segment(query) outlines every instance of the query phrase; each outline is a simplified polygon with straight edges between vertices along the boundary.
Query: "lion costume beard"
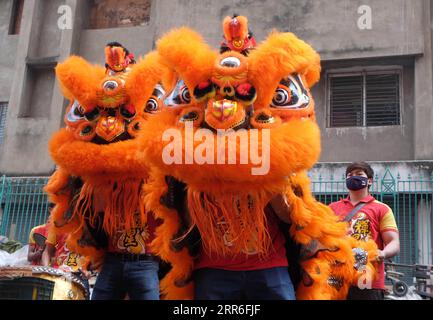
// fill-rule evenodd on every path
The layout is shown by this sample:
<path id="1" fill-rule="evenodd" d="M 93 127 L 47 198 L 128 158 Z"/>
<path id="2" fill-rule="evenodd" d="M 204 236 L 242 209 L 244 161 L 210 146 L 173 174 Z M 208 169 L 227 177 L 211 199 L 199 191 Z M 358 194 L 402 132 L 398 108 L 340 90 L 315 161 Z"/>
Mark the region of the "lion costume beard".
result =
<path id="1" fill-rule="evenodd" d="M 302 256 L 298 257 L 302 279 L 298 285 L 297 294 L 298 299 L 341 299 L 345 297 L 351 284 L 356 282 L 359 275 L 354 268 L 355 260 L 351 248 L 362 247 L 370 253 L 369 258 L 374 258 L 375 246 L 373 242 L 357 243 L 346 237 L 347 225 L 338 221 L 331 209 L 317 202 L 309 189 L 310 182 L 306 173 L 320 157 L 320 132 L 315 121 L 314 102 L 309 90 L 320 78 L 320 57 L 310 46 L 290 33 L 272 33 L 267 40 L 245 57 L 237 53 L 227 52 L 219 56 L 209 48 L 198 34 L 186 27 L 170 32 L 158 41 L 157 50 L 162 62 L 171 72 L 164 77 L 164 85 L 172 90 L 165 102 L 168 108 L 146 123 L 140 135 L 143 162 L 153 166 L 149 182 L 145 187 L 145 206 L 166 222 L 157 232 L 161 235 L 154 243 L 155 249 L 163 259 L 176 262 L 168 277 L 174 281 L 162 282 L 162 291 L 170 298 L 192 298 L 193 286 L 189 281 L 194 263 L 187 249 L 174 246 L 179 237 L 181 221 L 174 208 L 162 204 L 160 200 L 170 189 L 165 182 L 167 175 L 186 183 L 186 202 L 192 225 L 198 227 L 205 251 L 218 254 L 238 254 L 250 250 L 252 244 L 259 254 L 266 255 L 271 245 L 264 209 L 275 195 L 284 194 L 291 209 L 287 219 L 292 222 L 288 231 L 295 242 L 304 248 Z M 253 164 L 240 164 L 240 139 L 236 141 L 236 164 L 185 163 L 187 158 L 193 158 L 191 151 L 197 150 L 203 141 L 199 139 L 194 140 L 192 149 L 188 149 L 185 142 L 176 152 L 174 138 L 179 137 L 187 142 L 187 126 L 193 129 L 192 137 L 204 128 L 214 138 L 209 145 L 215 145 L 218 130 L 232 129 L 230 136 L 243 130 L 248 138 L 256 128 L 260 137 L 266 129 L 270 131 L 270 169 L 265 175 L 252 175 Z M 166 148 L 174 143 L 169 155 L 180 154 L 182 161 L 167 163 L 163 156 Z M 220 221 L 224 221 L 227 233 L 231 235 L 231 247 L 225 245 L 223 232 L 217 232 Z M 218 157 L 216 148 L 204 149 L 213 160 Z M 179 132 L 166 139 L 167 129 Z M 259 154 L 264 152 L 266 145 L 258 143 Z M 227 148 L 225 152 L 226 160 L 229 152 Z M 246 150 L 252 149 L 251 143 Z"/>

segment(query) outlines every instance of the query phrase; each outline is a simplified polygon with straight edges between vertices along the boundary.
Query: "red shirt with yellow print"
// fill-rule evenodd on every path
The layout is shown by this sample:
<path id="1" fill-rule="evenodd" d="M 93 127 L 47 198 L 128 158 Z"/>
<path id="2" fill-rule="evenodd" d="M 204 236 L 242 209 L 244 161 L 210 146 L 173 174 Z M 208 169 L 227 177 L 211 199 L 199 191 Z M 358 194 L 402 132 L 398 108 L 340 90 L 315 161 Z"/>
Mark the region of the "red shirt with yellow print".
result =
<path id="1" fill-rule="evenodd" d="M 56 236 L 55 232 L 48 232 L 46 243 L 54 246 L 56 250 L 55 252 L 55 256 L 51 265 L 54 268 L 60 269 L 67 272 L 76 272 L 84 268 L 87 263 L 84 257 L 76 253 L 72 252 L 67 248 L 66 241 L 67 235 Z"/>
<path id="2" fill-rule="evenodd" d="M 150 247 L 150 243 L 152 242 L 155 237 L 155 230 L 157 226 L 157 223 L 152 213 L 147 213 L 147 223 L 144 224 L 139 221 L 140 220 L 138 214 L 136 217 L 136 225 L 141 226 L 139 227 L 128 230 L 118 230 L 113 237 L 109 238 L 108 252 L 117 253 L 127 253 L 140 255 L 145 254 L 152 254 Z"/>
<path id="3" fill-rule="evenodd" d="M 398 230 L 392 209 L 387 205 L 377 200 L 372 196 L 370 195 L 360 201 L 361 202 L 366 203 L 354 216 L 349 223 L 349 234 L 356 239 L 366 241 L 370 239 L 374 240 L 380 250 L 383 250 L 384 244 L 380 233 L 387 231 L 391 231 L 398 232 Z M 332 203 L 329 205 L 334 212 L 343 220 L 359 203 L 352 205 L 349 197 L 348 197 L 337 202 Z M 377 278 L 372 285 L 372 289 L 385 289 L 384 282 L 384 263 L 382 260 L 377 267 Z"/>

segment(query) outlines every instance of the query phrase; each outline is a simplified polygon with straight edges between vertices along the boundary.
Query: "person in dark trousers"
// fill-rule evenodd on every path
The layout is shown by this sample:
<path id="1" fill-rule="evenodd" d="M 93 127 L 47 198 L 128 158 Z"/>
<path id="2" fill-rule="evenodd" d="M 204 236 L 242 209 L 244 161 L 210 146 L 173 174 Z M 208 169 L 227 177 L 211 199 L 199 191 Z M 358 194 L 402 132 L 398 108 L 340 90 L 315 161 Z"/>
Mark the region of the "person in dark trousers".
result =
<path id="1" fill-rule="evenodd" d="M 377 274 L 376 279 L 372 281 L 371 286 L 367 285 L 362 288 L 354 286 L 349 290 L 348 300 L 384 300 L 385 281 L 384 260 L 389 259 L 397 255 L 400 250 L 399 232 L 396 223 L 392 209 L 387 205 L 377 200 L 370 194 L 369 190 L 373 182 L 374 172 L 370 165 L 365 162 L 355 162 L 346 167 L 346 184 L 349 191 L 348 197 L 339 201 L 330 204 L 331 209 L 343 220 L 349 222 L 349 231 L 350 235 L 358 240 L 362 240 L 366 241 L 373 238 L 379 249 L 376 268 Z"/>
<path id="2" fill-rule="evenodd" d="M 92 300 L 118 300 L 125 299 L 126 295 L 131 300 L 159 300 L 159 276 L 158 278 L 160 260 L 157 256 L 153 255 L 150 245 L 155 236 L 155 230 L 157 222 L 150 213 L 146 223 L 142 223 L 137 215 L 136 219 L 135 228 L 127 230 L 125 229 L 119 230 L 111 237 L 104 235 L 106 239 L 106 253 L 102 268 L 97 278 L 92 296 Z"/>

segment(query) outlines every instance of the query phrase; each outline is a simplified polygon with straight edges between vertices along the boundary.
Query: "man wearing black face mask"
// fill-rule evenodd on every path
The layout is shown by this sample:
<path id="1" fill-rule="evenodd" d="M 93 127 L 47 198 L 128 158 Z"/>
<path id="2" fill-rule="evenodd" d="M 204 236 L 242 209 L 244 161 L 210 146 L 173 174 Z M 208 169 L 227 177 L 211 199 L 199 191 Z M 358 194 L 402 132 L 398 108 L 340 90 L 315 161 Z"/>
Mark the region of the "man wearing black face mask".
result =
<path id="1" fill-rule="evenodd" d="M 385 204 L 378 201 L 369 193 L 369 189 L 372 184 L 374 172 L 370 165 L 364 162 L 356 162 L 349 165 L 346 170 L 346 185 L 349 190 L 349 196 L 345 199 L 330 204 L 331 209 L 343 220 L 349 222 L 349 234 L 358 240 L 366 240 L 373 239 L 379 248 L 377 270 L 378 276 L 372 283 L 371 288 L 365 288 L 351 287 L 347 300 L 383 300 L 384 296 L 384 260 L 391 258 L 398 254 L 400 250 L 399 234 L 393 213 L 390 207 Z"/>

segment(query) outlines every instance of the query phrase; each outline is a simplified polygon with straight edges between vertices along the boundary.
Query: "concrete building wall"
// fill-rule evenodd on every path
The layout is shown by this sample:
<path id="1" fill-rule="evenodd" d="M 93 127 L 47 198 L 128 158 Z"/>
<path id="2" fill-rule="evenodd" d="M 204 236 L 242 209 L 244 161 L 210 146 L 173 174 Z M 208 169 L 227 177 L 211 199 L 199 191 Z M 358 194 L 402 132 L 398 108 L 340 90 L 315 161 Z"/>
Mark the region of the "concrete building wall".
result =
<path id="1" fill-rule="evenodd" d="M 157 29 L 155 35 L 159 36 L 171 28 L 186 25 L 199 30 L 210 43 L 215 46 L 219 45 L 222 33 L 220 25 L 223 18 L 234 13 L 248 16 L 253 31 L 259 40 L 263 40 L 269 33 L 273 29 L 293 32 L 310 43 L 321 53 L 324 60 L 395 55 L 420 54 L 424 51 L 424 41 L 421 34 L 422 29 L 423 0 L 408 1 L 404 0 L 329 0 L 325 1 L 309 0 L 292 0 L 288 1 L 272 0 L 259 1 L 255 0 L 222 0 L 218 1 L 208 0 L 197 1 L 193 0 L 159 0 L 154 3 L 157 7 L 156 23 Z M 372 30 L 359 30 L 358 21 L 361 16 L 358 12 L 358 7 L 365 5 L 372 7 Z"/>
<path id="2" fill-rule="evenodd" d="M 42 1 L 37 3 L 35 10 L 32 24 L 30 42 L 28 56 L 31 57 L 43 57 L 58 56 L 60 51 L 61 30 L 57 26 L 57 22 L 59 18 L 58 9 L 61 5 L 65 4 L 65 0 L 51 0 L 49 1 Z"/>
<path id="3" fill-rule="evenodd" d="M 151 26 L 145 26 L 143 27 L 137 27 L 96 30 L 83 30 L 81 34 L 79 55 L 80 55 L 95 63 L 103 64 L 105 63 L 104 58 L 103 49 L 107 43 L 114 40 L 120 42 L 138 57 L 142 56 L 153 49 L 154 45 L 154 37 Z M 125 33 L 129 35 L 125 38 Z"/>
<path id="4" fill-rule="evenodd" d="M 414 141 L 415 151 L 415 159 L 420 160 L 429 160 L 433 159 L 433 108 L 433 43 L 432 23 L 433 15 L 433 1 L 424 1 L 424 10 L 420 19 L 423 21 L 423 30 L 422 34 L 425 44 L 425 48 L 423 57 L 418 57 L 415 61 L 415 88 L 414 92 L 415 98 L 415 119 L 414 123 L 415 129 Z"/>
<path id="5" fill-rule="evenodd" d="M 2 49 L 2 53 L 0 56 L 0 102 L 5 102 L 9 101 L 10 94 L 12 82 L 14 75 L 14 57 L 16 53 L 19 35 L 9 35 L 10 17 L 12 9 L 12 1 L 0 1 L 0 46 Z"/>
<path id="6" fill-rule="evenodd" d="M 60 4 L 68 4 L 74 16 L 80 12 L 78 2 L 74 0 L 55 1 L 33 0 L 26 0 L 24 5 L 22 22 L 16 50 L 10 57 L 14 68 L 13 77 L 9 80 L 12 84 L 8 98 L 9 104 L 4 143 L 0 147 L 0 172 L 11 175 L 47 175 L 54 169 L 54 165 L 48 153 L 47 147 L 49 138 L 61 126 L 64 109 L 64 100 L 55 83 L 53 68 L 57 62 L 72 54 L 73 44 L 80 26 L 75 24 L 73 30 L 66 30 L 62 31 L 58 28 L 56 15 Z M 74 22 L 80 22 L 79 18 Z M 42 39 L 46 43 L 41 43 Z"/>
<path id="7" fill-rule="evenodd" d="M 61 126 L 65 103 L 53 79 L 52 66 L 72 54 L 78 54 L 94 63 L 103 63 L 103 46 L 110 41 L 120 41 L 139 57 L 153 49 L 158 38 L 173 27 L 188 26 L 198 30 L 212 46 L 218 47 L 222 37 L 221 22 L 224 17 L 236 13 L 248 16 L 252 30 L 259 41 L 263 40 L 272 29 L 291 31 L 314 46 L 323 57 L 323 79 L 314 90 L 316 100 L 319 124 L 322 128 L 323 150 L 321 162 L 350 161 L 356 159 L 377 161 L 404 160 L 433 160 L 433 111 L 433 80 L 431 14 L 433 0 L 325 0 L 293 0 L 289 1 L 271 0 L 152 0 L 150 21 L 140 26 L 135 27 L 104 29 L 88 29 L 89 9 L 87 0 L 26 0 L 20 36 L 8 36 L 12 0 L 2 0 L 0 4 L 0 35 L 1 47 L 8 54 L 0 55 L 0 101 L 9 101 L 6 139 L 0 149 L 0 172 L 8 174 L 33 175 L 49 173 L 54 167 L 47 153 L 47 143 L 52 133 Z M 326 73 L 329 69 L 351 66 L 373 66 L 385 64 L 400 65 L 403 69 L 403 78 L 402 125 L 395 127 L 359 128 L 340 129 L 326 128 Z M 57 25 L 58 14 L 57 9 L 63 3 L 72 8 L 74 26 L 73 30 L 60 30 Z M 361 16 L 357 8 L 366 4 L 372 8 L 372 30 L 360 30 L 357 22 Z M 45 60 L 44 71 L 36 70 L 30 60 L 37 65 Z M 49 91 L 52 86 L 52 93 L 42 94 L 39 91 Z M 36 78 L 32 83 L 32 71 Z"/>
<path id="8" fill-rule="evenodd" d="M 116 41 L 120 42 L 138 57 L 142 56 L 154 49 L 156 39 L 155 36 L 155 24 L 157 12 L 157 6 L 154 4 L 160 2 L 157 0 L 152 0 L 151 4 L 150 21 L 144 22 L 140 26 L 115 28 L 95 29 L 88 28 L 88 22 L 83 21 L 79 44 L 78 54 L 95 63 L 104 64 L 104 56 L 101 52 L 107 43 L 112 41 Z M 83 17 L 88 17 L 91 13 L 88 5 L 84 5 L 83 10 Z"/>
<path id="9" fill-rule="evenodd" d="M 415 112 L 414 97 L 414 58 L 397 59 L 370 59 L 343 61 L 329 61 L 323 63 L 322 79 L 313 90 L 313 94 L 317 102 L 316 107 L 318 125 L 321 127 L 322 151 L 320 162 L 342 161 L 350 161 L 359 159 L 371 161 L 414 160 L 414 116 Z M 328 124 L 327 113 L 329 113 L 328 90 L 326 83 L 328 79 L 327 73 L 334 70 L 361 70 L 365 68 L 372 68 L 377 71 L 383 68 L 401 68 L 402 75 L 401 84 L 402 91 L 401 111 L 401 125 L 391 126 L 344 128 L 331 128 Z"/>

